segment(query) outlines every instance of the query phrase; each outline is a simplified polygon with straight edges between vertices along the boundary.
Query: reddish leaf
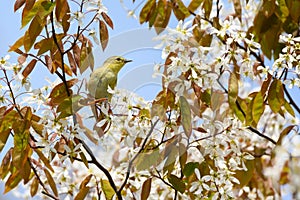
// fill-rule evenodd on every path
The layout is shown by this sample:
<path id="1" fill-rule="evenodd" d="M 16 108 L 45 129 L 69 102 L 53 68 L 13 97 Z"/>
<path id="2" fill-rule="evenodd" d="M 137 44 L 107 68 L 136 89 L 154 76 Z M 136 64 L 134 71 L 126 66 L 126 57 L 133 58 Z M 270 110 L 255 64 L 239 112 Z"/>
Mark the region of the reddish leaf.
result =
<path id="1" fill-rule="evenodd" d="M 104 51 L 107 46 L 109 37 L 109 35 L 107 27 L 103 20 L 99 20 L 99 26 L 100 40 L 103 51 Z"/>
<path id="2" fill-rule="evenodd" d="M 56 71 L 56 67 L 57 66 L 53 65 L 52 58 L 51 60 L 50 56 L 46 55 L 45 58 L 46 63 L 48 70 L 52 73 L 54 73 Z"/>
<path id="3" fill-rule="evenodd" d="M 37 60 L 35 59 L 31 60 L 30 62 L 23 71 L 22 74 L 24 78 L 29 77 L 27 76 L 31 73 L 35 66 L 37 62 Z"/>
<path id="4" fill-rule="evenodd" d="M 21 65 L 25 62 L 28 55 L 26 54 L 21 54 L 18 58 L 18 63 Z"/>
<path id="5" fill-rule="evenodd" d="M 114 27 L 113 22 L 109 16 L 104 12 L 102 12 L 101 15 L 108 26 L 109 25 L 113 30 Z"/>

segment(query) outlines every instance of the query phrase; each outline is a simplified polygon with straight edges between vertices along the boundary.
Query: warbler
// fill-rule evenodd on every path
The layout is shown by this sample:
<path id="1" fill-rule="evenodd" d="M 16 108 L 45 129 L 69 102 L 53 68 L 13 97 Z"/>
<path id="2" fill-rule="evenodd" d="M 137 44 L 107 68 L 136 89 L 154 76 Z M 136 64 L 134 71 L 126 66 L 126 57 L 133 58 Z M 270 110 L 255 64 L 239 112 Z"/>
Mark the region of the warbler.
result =
<path id="1" fill-rule="evenodd" d="M 128 60 L 120 56 L 113 56 L 109 58 L 103 63 L 103 66 L 97 69 L 93 72 L 92 72 L 89 80 L 87 84 L 87 87 L 90 94 L 91 95 L 96 99 L 106 98 L 110 100 L 112 96 L 107 90 L 109 85 L 111 89 L 114 89 L 117 83 L 117 77 L 119 72 L 123 66 L 127 63 L 132 61 L 133 60 Z"/>

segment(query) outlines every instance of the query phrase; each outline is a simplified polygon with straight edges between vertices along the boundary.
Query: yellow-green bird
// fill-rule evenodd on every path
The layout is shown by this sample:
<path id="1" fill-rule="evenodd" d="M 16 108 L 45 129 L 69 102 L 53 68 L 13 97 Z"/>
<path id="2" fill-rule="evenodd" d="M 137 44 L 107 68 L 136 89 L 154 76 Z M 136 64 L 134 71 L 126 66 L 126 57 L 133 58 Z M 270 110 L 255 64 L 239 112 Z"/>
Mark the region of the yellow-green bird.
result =
<path id="1" fill-rule="evenodd" d="M 107 98 L 110 100 L 112 95 L 111 94 L 107 92 L 108 86 L 110 86 L 110 88 L 114 89 L 117 83 L 117 77 L 119 72 L 123 66 L 127 63 L 132 61 L 133 60 L 128 60 L 120 56 L 113 56 L 109 58 L 103 63 L 103 66 L 95 70 L 91 75 L 87 85 L 89 93 L 96 99 Z"/>

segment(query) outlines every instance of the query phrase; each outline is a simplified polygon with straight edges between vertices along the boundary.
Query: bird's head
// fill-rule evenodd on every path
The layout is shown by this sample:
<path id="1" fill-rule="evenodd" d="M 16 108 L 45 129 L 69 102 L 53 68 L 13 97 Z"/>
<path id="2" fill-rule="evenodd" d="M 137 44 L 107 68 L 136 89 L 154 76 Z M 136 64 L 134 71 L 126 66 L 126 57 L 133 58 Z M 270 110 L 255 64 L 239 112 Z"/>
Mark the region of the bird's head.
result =
<path id="1" fill-rule="evenodd" d="M 133 60 L 128 60 L 123 57 L 119 56 L 113 56 L 109 58 L 104 62 L 104 66 L 107 66 L 117 73 L 118 73 L 123 66 L 127 63 L 132 61 Z"/>

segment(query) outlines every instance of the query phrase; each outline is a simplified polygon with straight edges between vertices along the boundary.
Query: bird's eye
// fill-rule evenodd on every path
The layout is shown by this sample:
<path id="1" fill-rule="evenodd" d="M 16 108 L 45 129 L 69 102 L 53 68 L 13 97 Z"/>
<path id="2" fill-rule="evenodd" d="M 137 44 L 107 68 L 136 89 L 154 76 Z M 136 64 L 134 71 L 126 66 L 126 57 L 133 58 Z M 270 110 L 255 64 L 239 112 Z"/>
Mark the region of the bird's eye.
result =
<path id="1" fill-rule="evenodd" d="M 116 58 L 117 61 L 122 61 L 122 59 L 120 58 Z"/>

